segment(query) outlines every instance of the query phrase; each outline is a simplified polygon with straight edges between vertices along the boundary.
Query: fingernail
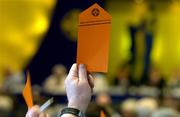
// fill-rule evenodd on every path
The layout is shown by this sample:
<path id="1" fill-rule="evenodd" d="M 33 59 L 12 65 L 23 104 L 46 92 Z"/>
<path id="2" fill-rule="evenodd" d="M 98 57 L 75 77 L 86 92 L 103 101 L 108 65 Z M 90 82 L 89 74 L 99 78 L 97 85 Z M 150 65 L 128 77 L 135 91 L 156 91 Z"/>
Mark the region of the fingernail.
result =
<path id="1" fill-rule="evenodd" d="M 80 68 L 84 68 L 86 66 L 84 64 L 80 64 L 79 66 Z"/>

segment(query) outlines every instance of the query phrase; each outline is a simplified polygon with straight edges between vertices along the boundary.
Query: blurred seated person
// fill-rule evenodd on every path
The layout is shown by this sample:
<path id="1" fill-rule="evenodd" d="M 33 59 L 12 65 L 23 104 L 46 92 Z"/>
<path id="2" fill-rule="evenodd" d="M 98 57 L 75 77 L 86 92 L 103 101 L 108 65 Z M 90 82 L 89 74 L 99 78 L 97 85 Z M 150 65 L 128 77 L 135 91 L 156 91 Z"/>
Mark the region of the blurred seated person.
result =
<path id="1" fill-rule="evenodd" d="M 108 92 L 109 90 L 109 85 L 107 81 L 107 76 L 106 78 L 105 74 L 100 73 L 97 73 L 93 74 L 93 76 L 95 79 L 94 83 L 96 87 L 94 87 L 94 93 L 97 94 L 101 92 Z"/>
<path id="2" fill-rule="evenodd" d="M 139 99 L 136 104 L 136 112 L 138 116 L 136 117 L 151 117 L 152 113 L 156 110 L 157 110 L 158 106 L 158 103 L 156 99 L 154 98 L 141 98 L 143 99 Z"/>
<path id="3" fill-rule="evenodd" d="M 34 104 L 38 105 L 42 105 L 46 100 L 46 97 L 42 95 L 42 88 L 38 85 L 33 85 L 32 88 L 32 92 L 33 100 Z"/>
<path id="4" fill-rule="evenodd" d="M 60 117 L 84 117 L 84 115 L 87 109 L 89 103 L 91 99 L 92 94 L 94 85 L 94 81 L 93 77 L 87 74 L 87 71 L 85 65 L 81 64 L 78 67 L 77 64 L 73 64 L 65 81 L 66 93 L 67 93 L 68 103 L 67 107 L 62 110 L 60 115 L 57 116 Z M 47 113 L 43 112 L 40 112 L 40 108 L 37 106 L 35 106 L 28 110 L 26 117 L 49 117 Z M 81 114 L 82 116 L 78 115 Z"/>
<path id="5" fill-rule="evenodd" d="M 151 96 L 156 97 L 161 95 L 162 93 L 162 91 L 166 85 L 165 80 L 162 76 L 159 70 L 160 69 L 154 68 L 156 67 L 151 67 L 148 72 L 147 77 L 145 83 L 142 83 L 140 87 L 139 88 L 139 92 L 137 92 L 141 95 L 146 96 Z"/>
<path id="6" fill-rule="evenodd" d="M 52 69 L 52 73 L 45 81 L 43 85 L 43 88 L 44 92 L 51 94 L 64 94 L 65 92 L 65 90 L 64 81 L 67 75 L 67 68 L 66 70 L 65 66 L 58 64 L 60 65 L 55 65 Z"/>
<path id="7" fill-rule="evenodd" d="M 119 110 L 122 116 L 123 117 L 137 117 L 136 108 L 136 100 L 134 99 L 127 99 L 123 101 L 120 107 L 120 110 Z"/>
<path id="8" fill-rule="evenodd" d="M 166 108 L 171 108 L 178 111 L 179 107 L 177 106 L 180 106 L 180 102 L 178 97 L 177 99 L 175 98 L 174 97 L 171 93 L 165 92 L 165 93 L 162 97 L 160 101 L 161 107 Z"/>
<path id="9" fill-rule="evenodd" d="M 6 67 L 8 68 L 5 68 L 4 73 L 4 82 L 2 88 L 4 91 L 9 93 L 16 94 L 21 94 L 24 87 L 24 82 L 25 84 L 24 77 L 24 76 L 22 72 L 13 71 L 10 67 Z"/>
<path id="10" fill-rule="evenodd" d="M 100 117 L 100 111 L 103 111 L 104 112 L 106 116 L 108 116 L 107 112 L 101 107 L 96 104 L 97 103 L 93 101 L 93 102 L 90 103 L 87 109 L 86 113 L 86 117 Z"/>
<path id="11" fill-rule="evenodd" d="M 157 109 L 154 113 L 153 111 L 152 117 L 179 117 L 180 113 L 179 113 L 175 110 L 174 110 L 171 108 L 159 108 L 161 109 Z"/>
<path id="12" fill-rule="evenodd" d="M 164 91 L 165 94 L 168 94 L 174 97 L 175 98 L 180 98 L 180 68 L 175 68 L 177 69 L 173 69 L 170 75 L 170 76 L 167 81 L 167 86 Z"/>
<path id="13" fill-rule="evenodd" d="M 109 117 L 120 117 L 119 113 L 117 112 L 116 111 L 113 106 L 112 104 L 112 100 L 109 94 L 105 92 L 101 92 L 103 93 L 99 93 L 96 98 L 96 102 L 99 106 L 103 108 L 104 112 L 106 112 L 106 116 Z"/>
<path id="14" fill-rule="evenodd" d="M 166 85 L 165 80 L 160 72 L 158 68 L 154 67 L 151 67 L 149 70 L 148 76 L 148 80 L 147 80 L 146 84 L 151 87 L 156 87 L 160 89 L 164 88 Z"/>
<path id="15" fill-rule="evenodd" d="M 127 88 L 128 87 L 131 85 L 132 85 L 133 81 L 132 83 L 131 70 L 130 65 L 127 63 L 126 63 L 123 65 L 118 67 L 116 73 L 113 84 L 116 86 L 119 86 Z"/>
<path id="16" fill-rule="evenodd" d="M 168 87 L 171 88 L 180 88 L 180 69 L 174 69 L 172 72 L 170 77 L 167 83 Z"/>
<path id="17" fill-rule="evenodd" d="M 13 99 L 9 96 L 5 94 L 0 94 L 0 117 L 9 117 L 11 115 L 13 108 Z"/>

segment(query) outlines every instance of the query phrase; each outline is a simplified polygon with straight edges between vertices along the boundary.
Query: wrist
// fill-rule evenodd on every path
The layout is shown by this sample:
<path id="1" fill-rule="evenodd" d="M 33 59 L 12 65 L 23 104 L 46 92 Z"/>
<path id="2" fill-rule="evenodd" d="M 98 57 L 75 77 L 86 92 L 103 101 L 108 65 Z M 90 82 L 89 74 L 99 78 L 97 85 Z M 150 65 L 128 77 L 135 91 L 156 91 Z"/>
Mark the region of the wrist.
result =
<path id="1" fill-rule="evenodd" d="M 60 115 L 60 117 L 85 117 L 85 113 L 82 112 L 78 109 L 70 107 L 68 107 L 63 109 L 62 108 Z"/>
<path id="2" fill-rule="evenodd" d="M 87 104 L 83 104 L 81 103 L 79 104 L 75 102 L 69 102 L 68 105 L 68 107 L 77 109 L 84 113 L 85 113 L 88 106 Z"/>

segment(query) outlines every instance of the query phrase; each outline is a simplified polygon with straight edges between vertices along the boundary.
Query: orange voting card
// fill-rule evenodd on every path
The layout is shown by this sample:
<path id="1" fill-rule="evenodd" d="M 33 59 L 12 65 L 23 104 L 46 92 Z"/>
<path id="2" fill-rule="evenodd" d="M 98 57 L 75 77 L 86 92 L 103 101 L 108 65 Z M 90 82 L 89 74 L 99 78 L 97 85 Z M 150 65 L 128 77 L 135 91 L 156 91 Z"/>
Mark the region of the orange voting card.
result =
<path id="1" fill-rule="evenodd" d="M 29 108 L 31 108 L 33 105 L 32 90 L 31 87 L 30 75 L 28 71 L 27 75 L 27 79 L 25 87 L 23 91 L 23 96 L 25 100 L 28 107 Z"/>
<path id="2" fill-rule="evenodd" d="M 103 111 L 100 112 L 100 117 L 106 117 Z"/>
<path id="3" fill-rule="evenodd" d="M 86 65 L 89 72 L 107 72 L 108 66 L 109 47 L 109 43 L 111 24 L 111 16 L 102 8 L 97 4 L 96 3 L 81 13 L 79 17 L 79 21 L 78 38 L 77 57 L 77 63 L 79 64 L 81 63 Z"/>

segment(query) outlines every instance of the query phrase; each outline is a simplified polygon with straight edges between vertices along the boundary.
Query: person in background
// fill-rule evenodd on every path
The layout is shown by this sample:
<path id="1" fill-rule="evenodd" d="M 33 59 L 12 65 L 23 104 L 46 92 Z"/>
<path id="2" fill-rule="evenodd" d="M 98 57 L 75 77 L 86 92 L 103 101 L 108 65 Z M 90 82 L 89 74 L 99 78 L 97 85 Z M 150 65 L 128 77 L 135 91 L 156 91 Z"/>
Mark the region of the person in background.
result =
<path id="1" fill-rule="evenodd" d="M 152 87 L 156 87 L 160 89 L 163 89 L 164 88 L 166 84 L 164 79 L 165 79 L 162 75 L 159 69 L 155 67 L 151 67 L 149 70 L 148 79 L 146 83 L 148 86 Z"/>
<path id="2" fill-rule="evenodd" d="M 97 94 L 103 92 L 108 92 L 109 90 L 109 84 L 108 84 L 106 75 L 105 75 L 101 73 L 95 73 L 94 75 L 93 73 L 93 77 L 95 78 L 94 84 L 96 87 L 94 89 L 94 93 Z"/>
<path id="3" fill-rule="evenodd" d="M 66 67 L 60 64 L 56 65 L 52 68 L 52 75 L 49 76 L 45 81 L 43 85 L 43 89 L 45 93 L 52 94 L 60 94 L 65 93 L 65 90 L 64 81 L 67 75 L 67 69 L 65 68 Z"/>
<path id="4" fill-rule="evenodd" d="M 122 117 L 137 117 L 136 108 L 136 104 L 137 100 L 132 98 L 127 98 L 129 99 L 124 100 L 121 105 L 119 109 L 120 113 L 121 113 Z"/>
<path id="5" fill-rule="evenodd" d="M 23 73 L 19 71 L 19 72 L 12 70 L 12 68 L 8 67 L 7 66 L 4 70 L 4 80 L 3 84 L 2 89 L 4 92 L 7 92 L 11 94 L 21 94 L 22 91 L 24 86 L 25 80 L 24 82 L 24 77 Z"/>
<path id="6" fill-rule="evenodd" d="M 12 97 L 6 94 L 1 94 L 0 92 L 0 101 L 1 99 L 0 104 L 0 117 L 8 117 L 12 115 L 11 113 L 14 107 L 12 106 L 14 106 L 13 103 L 14 103 Z"/>
<path id="7" fill-rule="evenodd" d="M 81 64 L 78 66 L 77 64 L 73 64 L 65 81 L 66 93 L 67 93 L 68 103 L 67 108 L 64 108 L 59 116 L 60 117 L 78 117 L 78 114 L 81 113 L 81 116 L 79 117 L 83 117 L 86 110 L 91 99 L 92 94 L 94 85 L 94 80 L 92 76 L 87 74 L 87 71 L 85 65 Z M 48 113 L 40 112 L 39 106 L 35 106 L 28 110 L 26 117 L 50 117 L 46 114 Z"/>
<path id="8" fill-rule="evenodd" d="M 157 100 L 154 98 L 149 97 L 145 97 L 141 99 L 139 99 L 136 103 L 136 108 L 135 106 L 136 112 L 138 117 L 151 117 L 151 114 L 156 110 L 157 110 L 159 105 L 158 104 Z"/>
<path id="9" fill-rule="evenodd" d="M 32 94 L 34 101 L 33 99 L 34 104 L 41 105 L 46 101 L 46 97 L 43 95 L 42 94 L 42 88 L 38 85 L 33 85 L 32 88 Z"/>
<path id="10" fill-rule="evenodd" d="M 129 88 L 130 85 L 133 85 L 133 83 L 131 75 L 131 68 L 130 64 L 126 62 L 126 63 L 118 67 L 116 73 L 113 84 L 116 86 L 117 86 L 117 85 L 125 88 Z"/>
<path id="11" fill-rule="evenodd" d="M 171 88 L 180 88 L 180 68 L 177 68 L 173 70 L 167 83 L 168 87 Z"/>
<path id="12" fill-rule="evenodd" d="M 106 116 L 109 117 L 120 117 L 119 113 L 117 112 L 116 111 L 113 106 L 112 104 L 112 100 L 110 95 L 106 92 L 102 92 L 98 94 L 97 93 L 96 100 L 97 106 L 98 106 L 104 111 Z"/>
<path id="13" fill-rule="evenodd" d="M 138 91 L 139 95 L 144 96 L 156 97 L 161 96 L 166 85 L 165 79 L 162 75 L 160 71 L 157 67 L 153 66 L 152 65 L 149 69 L 147 76 L 148 79 L 147 79 L 145 83 L 142 82 L 143 85 L 140 86 Z"/>
<path id="14" fill-rule="evenodd" d="M 154 112 L 152 113 L 152 117 L 179 117 L 179 113 L 175 110 L 174 110 L 171 108 L 162 108 L 158 109 Z"/>

